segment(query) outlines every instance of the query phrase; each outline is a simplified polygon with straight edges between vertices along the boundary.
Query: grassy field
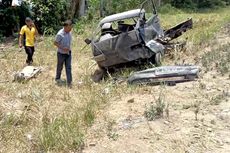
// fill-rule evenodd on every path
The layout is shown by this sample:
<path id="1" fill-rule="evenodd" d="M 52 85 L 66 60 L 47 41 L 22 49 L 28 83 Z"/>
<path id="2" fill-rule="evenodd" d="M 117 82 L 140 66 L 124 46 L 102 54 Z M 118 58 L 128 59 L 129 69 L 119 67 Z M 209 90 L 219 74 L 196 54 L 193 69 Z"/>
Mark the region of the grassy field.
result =
<path id="1" fill-rule="evenodd" d="M 230 19 L 229 8 L 225 8 L 225 9 L 218 10 L 204 13 L 186 13 L 180 12 L 176 14 L 173 13 L 160 15 L 161 22 L 162 24 L 166 29 L 183 21 L 187 19 L 188 18 L 192 18 L 194 23 L 193 30 L 189 32 L 184 34 L 180 39 L 184 40 L 182 39 L 188 38 L 188 42 L 195 44 L 195 45 L 204 43 L 215 35 L 216 32 L 224 25 L 229 22 Z"/>
<path id="2" fill-rule="evenodd" d="M 122 84 L 115 82 L 111 78 L 98 84 L 93 82 L 90 77 L 96 67 L 92 58 L 90 48 L 82 49 L 85 45 L 83 40 L 89 35 L 90 29 L 87 24 L 82 34 L 78 34 L 74 33 L 72 65 L 73 70 L 73 88 L 70 89 L 64 86 L 57 86 L 54 81 L 56 64 L 56 49 L 53 45 L 54 37 L 41 37 L 36 45 L 36 50 L 34 58 L 34 65 L 43 67 L 43 71 L 38 77 L 27 82 L 17 83 L 19 82 L 12 82 L 13 74 L 24 67 L 26 57 L 24 50 L 20 52 L 18 46 L 13 43 L 3 44 L 5 49 L 0 52 L 0 145 L 0 152 L 71 152 L 76 152 L 81 150 L 84 146 L 85 136 L 88 132 L 88 128 L 93 125 L 95 119 L 108 103 L 127 94 L 140 94 L 151 87 L 145 87 L 129 86 L 124 83 Z M 214 37 L 221 27 L 230 22 L 230 8 L 216 11 L 209 13 L 196 13 L 160 14 L 161 22 L 164 28 L 168 28 L 192 16 L 194 23 L 194 28 L 182 36 L 179 40 L 183 40 L 187 37 L 189 46 L 188 51 L 188 57 L 194 55 L 197 51 L 202 52 L 202 47 L 209 44 L 210 40 Z M 204 65 L 210 64 L 210 58 L 203 58 Z M 126 76 L 131 70 L 123 70 L 120 75 Z M 229 71 L 229 67 L 226 67 L 223 72 Z M 229 65 L 229 59 L 227 59 L 225 64 Z M 63 78 L 65 78 L 65 71 L 63 71 Z"/>

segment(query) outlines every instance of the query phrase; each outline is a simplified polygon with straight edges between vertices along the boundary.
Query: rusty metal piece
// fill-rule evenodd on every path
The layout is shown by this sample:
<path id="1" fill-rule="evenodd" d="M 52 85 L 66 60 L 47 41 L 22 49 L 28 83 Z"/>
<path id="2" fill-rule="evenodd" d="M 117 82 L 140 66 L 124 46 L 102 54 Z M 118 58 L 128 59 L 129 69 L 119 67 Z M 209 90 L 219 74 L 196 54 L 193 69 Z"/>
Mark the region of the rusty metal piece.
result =
<path id="1" fill-rule="evenodd" d="M 169 29 L 164 32 L 164 39 L 167 43 L 168 42 L 179 37 L 180 36 L 185 32 L 190 29 L 192 29 L 193 25 L 193 23 L 192 18 L 189 19 Z"/>

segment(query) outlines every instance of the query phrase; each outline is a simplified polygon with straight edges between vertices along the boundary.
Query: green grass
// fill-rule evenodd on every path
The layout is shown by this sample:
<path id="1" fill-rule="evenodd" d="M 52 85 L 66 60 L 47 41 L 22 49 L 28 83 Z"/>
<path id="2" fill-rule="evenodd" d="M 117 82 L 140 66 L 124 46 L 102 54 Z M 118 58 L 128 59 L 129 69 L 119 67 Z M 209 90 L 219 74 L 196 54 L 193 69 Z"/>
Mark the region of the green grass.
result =
<path id="1" fill-rule="evenodd" d="M 62 150 L 71 150 L 76 151 L 80 149 L 83 144 L 83 135 L 80 128 L 79 117 L 77 113 L 76 114 L 72 114 L 68 117 L 62 117 L 56 118 L 52 121 L 48 122 L 44 122 L 40 132 L 39 135 L 39 150 L 41 151 L 45 151 L 45 152 L 53 150 L 55 151 Z"/>
<path id="2" fill-rule="evenodd" d="M 159 95 L 158 99 L 156 99 L 155 103 L 153 103 L 149 106 L 147 107 L 145 113 L 144 111 L 144 115 L 148 121 L 154 121 L 152 120 L 157 119 L 163 117 L 163 116 L 165 109 L 166 106 L 165 97 L 162 91 L 161 92 Z"/>

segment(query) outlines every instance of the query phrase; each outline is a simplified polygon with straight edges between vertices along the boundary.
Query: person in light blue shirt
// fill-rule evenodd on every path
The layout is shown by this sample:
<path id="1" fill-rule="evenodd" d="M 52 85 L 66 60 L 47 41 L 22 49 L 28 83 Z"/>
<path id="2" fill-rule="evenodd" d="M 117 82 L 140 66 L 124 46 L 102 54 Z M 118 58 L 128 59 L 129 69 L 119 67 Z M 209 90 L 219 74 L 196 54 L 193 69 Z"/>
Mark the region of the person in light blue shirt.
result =
<path id="1" fill-rule="evenodd" d="M 61 75 L 63 67 L 64 63 L 65 65 L 67 80 L 67 84 L 70 88 L 72 84 L 72 78 L 71 61 L 72 58 L 71 53 L 71 45 L 72 37 L 70 31 L 71 33 L 72 27 L 72 21 L 68 20 L 64 22 L 63 29 L 59 30 L 59 31 L 56 36 L 56 38 L 54 44 L 58 49 L 57 50 L 57 64 L 56 75 L 55 79 L 58 84 L 61 80 Z"/>

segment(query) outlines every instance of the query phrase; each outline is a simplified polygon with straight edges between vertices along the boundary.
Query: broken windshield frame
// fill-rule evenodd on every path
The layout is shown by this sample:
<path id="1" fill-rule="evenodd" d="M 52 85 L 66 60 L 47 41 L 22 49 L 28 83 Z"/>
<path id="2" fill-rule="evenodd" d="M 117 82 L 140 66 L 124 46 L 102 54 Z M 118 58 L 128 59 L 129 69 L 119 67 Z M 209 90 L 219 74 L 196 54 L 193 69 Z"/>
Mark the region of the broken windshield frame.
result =
<path id="1" fill-rule="evenodd" d="M 143 17 L 142 15 L 141 18 L 145 18 L 147 20 L 153 16 L 151 15 L 157 15 L 157 10 L 155 4 L 153 0 L 148 0 L 144 1 L 141 5 L 141 9 L 139 10 L 143 11 L 144 9 L 145 13 Z"/>

